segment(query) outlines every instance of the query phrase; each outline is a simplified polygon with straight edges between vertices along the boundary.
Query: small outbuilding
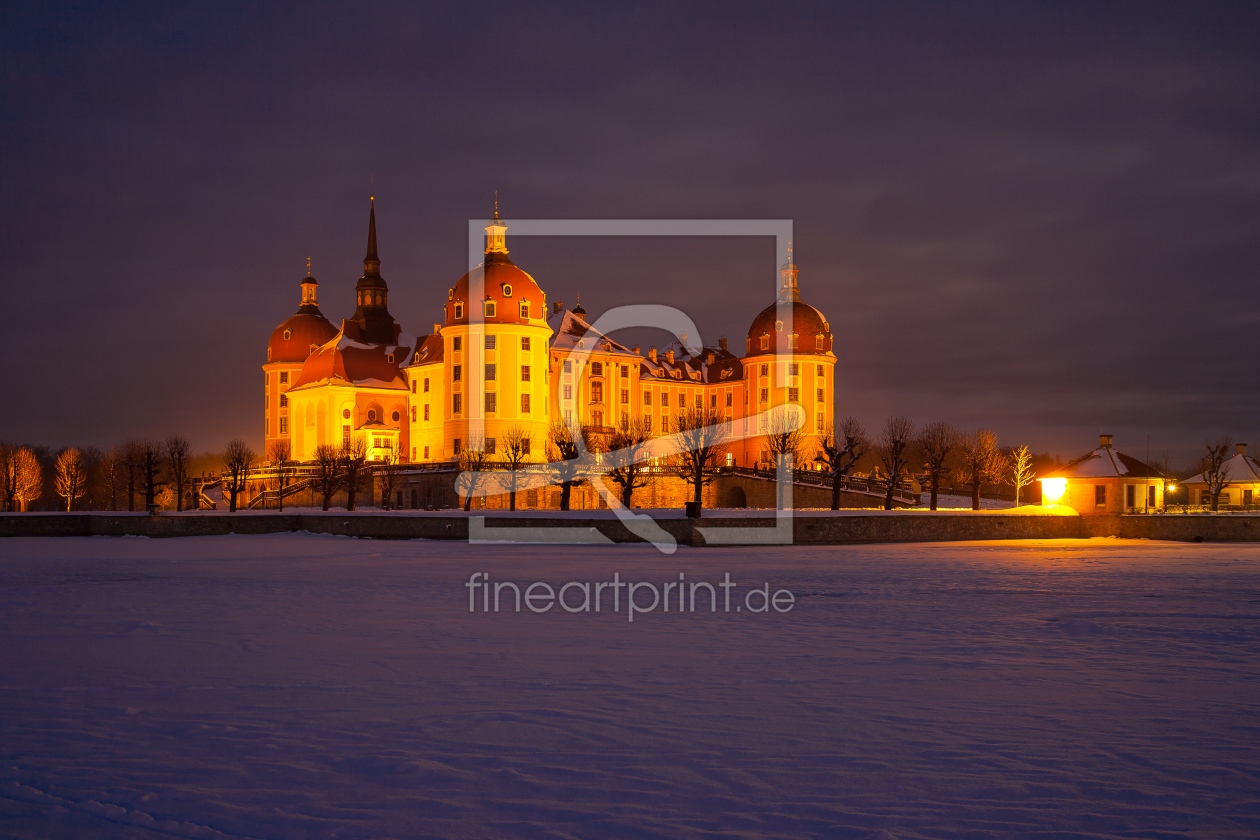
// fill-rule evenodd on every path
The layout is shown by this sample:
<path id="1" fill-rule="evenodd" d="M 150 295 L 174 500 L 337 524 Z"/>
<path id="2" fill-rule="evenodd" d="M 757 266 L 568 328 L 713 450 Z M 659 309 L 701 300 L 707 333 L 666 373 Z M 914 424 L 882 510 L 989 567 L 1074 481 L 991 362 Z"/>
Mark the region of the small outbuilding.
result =
<path id="1" fill-rule="evenodd" d="M 1260 504 L 1260 467 L 1256 460 L 1247 455 L 1248 444 L 1239 442 L 1236 446 L 1236 454 L 1223 464 L 1223 470 L 1227 485 L 1219 493 L 1219 505 L 1247 506 Z M 1182 482 L 1189 492 L 1189 503 L 1210 506 L 1211 502 L 1210 494 L 1204 474 L 1202 473 Z"/>
<path id="2" fill-rule="evenodd" d="M 1043 504 L 1061 504 L 1072 508 L 1082 515 L 1139 513 L 1161 509 L 1164 504 L 1164 477 L 1161 472 L 1139 460 L 1114 449 L 1112 445 L 1112 435 L 1101 435 L 1098 448 L 1072 461 L 1064 467 L 1039 479 L 1043 492 Z"/>

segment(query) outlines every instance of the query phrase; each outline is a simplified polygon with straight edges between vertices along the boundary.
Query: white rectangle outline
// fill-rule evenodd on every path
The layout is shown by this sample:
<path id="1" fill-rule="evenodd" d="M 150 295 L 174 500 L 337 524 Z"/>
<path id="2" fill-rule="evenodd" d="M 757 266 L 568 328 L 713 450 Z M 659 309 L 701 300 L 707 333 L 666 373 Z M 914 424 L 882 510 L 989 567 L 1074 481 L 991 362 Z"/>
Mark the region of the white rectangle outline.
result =
<path id="1" fill-rule="evenodd" d="M 776 266 L 788 263 L 793 231 L 793 220 L 705 219 L 518 219 L 511 221 L 509 228 L 514 236 L 775 236 Z M 747 544 L 768 545 L 793 543 L 792 481 L 786 481 L 785 464 L 776 466 L 776 497 L 784 500 L 783 508 L 776 507 L 774 528 L 702 527 L 698 519 L 695 526 L 707 544 L 724 545 Z M 485 526 L 486 516 L 469 517 L 469 543 L 498 542 L 577 543 L 601 544 L 613 541 L 596 530 L 550 526 L 536 528 L 498 528 Z M 484 311 L 474 303 L 484 299 L 484 274 L 475 271 L 485 256 L 485 230 L 491 219 L 468 219 L 469 299 L 468 303 L 469 351 L 484 345 Z M 484 435 L 484 377 L 472 376 L 466 386 L 470 441 L 475 428 Z M 780 283 L 776 267 L 773 278 L 777 320 L 784 322 L 786 335 L 792 331 L 792 306 L 778 296 Z M 467 394 L 469 385 L 475 393 Z M 529 535 L 523 540 L 522 530 Z M 470 360 L 469 369 L 476 369 Z"/>

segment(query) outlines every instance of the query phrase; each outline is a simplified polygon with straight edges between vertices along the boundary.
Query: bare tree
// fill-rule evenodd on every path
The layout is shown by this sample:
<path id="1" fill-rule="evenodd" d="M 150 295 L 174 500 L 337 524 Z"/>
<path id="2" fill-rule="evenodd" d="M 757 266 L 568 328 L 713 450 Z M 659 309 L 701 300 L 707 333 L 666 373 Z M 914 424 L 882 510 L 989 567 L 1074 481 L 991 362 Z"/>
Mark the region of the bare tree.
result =
<path id="1" fill-rule="evenodd" d="M 380 459 L 381 463 L 379 468 L 382 481 L 382 507 L 386 510 L 390 510 L 393 503 L 393 497 L 400 480 L 400 450 L 394 446 L 385 451 Z"/>
<path id="2" fill-rule="evenodd" d="M 1032 465 L 1033 457 L 1027 446 L 1023 445 L 1013 450 L 1010 459 L 1010 480 L 1015 489 L 1015 507 L 1020 506 L 1020 492 L 1022 488 L 1029 486 L 1036 480 L 1035 470 Z"/>
<path id="3" fill-rule="evenodd" d="M 608 440 L 608 450 L 604 457 L 604 466 L 608 477 L 620 488 L 619 495 L 622 506 L 627 509 L 631 508 L 634 491 L 650 484 L 653 477 L 648 459 L 650 455 L 651 428 L 644 418 L 623 417 L 619 426 L 615 428 Z"/>
<path id="4" fill-rule="evenodd" d="M 974 433 L 966 435 L 960 448 L 958 469 L 960 477 L 971 490 L 973 510 L 980 510 L 980 491 L 983 484 L 999 480 L 1005 469 L 1005 460 L 998 447 L 998 436 L 990 430 L 981 429 Z"/>
<path id="5" fill-rule="evenodd" d="M 531 454 L 531 436 L 519 426 L 513 425 L 507 431 L 501 440 L 502 450 L 502 459 L 508 472 L 509 506 L 512 511 L 516 511 L 516 499 L 519 482 L 519 471 L 525 467 Z"/>
<path id="6" fill-rule="evenodd" d="M 9 511 L 13 510 L 16 501 L 15 490 L 16 477 L 15 466 L 15 459 L 19 448 L 9 443 L 0 443 L 0 510 Z"/>
<path id="7" fill-rule="evenodd" d="M 779 466 L 789 470 L 797 468 L 802 461 L 806 437 L 804 412 L 798 406 L 781 406 L 772 410 L 766 435 L 767 447 L 773 458 L 777 474 Z M 783 509 L 786 503 L 784 496 L 794 477 L 789 473 L 787 477 L 788 484 L 776 481 L 776 509 Z"/>
<path id="8" fill-rule="evenodd" d="M 560 421 L 552 421 L 548 431 L 548 451 L 549 469 L 554 481 L 561 486 L 560 511 L 570 510 L 571 487 L 581 484 L 593 461 L 592 455 L 595 436 L 589 426 L 582 426 L 575 429 Z"/>
<path id="9" fill-rule="evenodd" d="M 140 445 L 141 471 L 146 509 L 152 509 L 162 489 L 167 484 L 162 479 L 165 469 L 164 446 L 159 441 L 145 440 Z"/>
<path id="10" fill-rule="evenodd" d="M 839 510 L 839 503 L 841 487 L 848 474 L 869 447 L 864 426 L 855 418 L 849 417 L 842 421 L 841 426 L 837 429 L 834 423 L 829 423 L 824 433 L 821 443 L 822 453 L 832 474 L 832 489 L 831 510 Z"/>
<path id="11" fill-rule="evenodd" d="M 893 509 L 893 497 L 900 482 L 906 473 L 910 458 L 910 448 L 914 440 L 914 423 L 906 416 L 891 416 L 885 421 L 876 446 L 876 452 L 887 473 L 887 483 L 884 510 Z"/>
<path id="12" fill-rule="evenodd" d="M 316 465 L 316 482 L 322 496 L 322 510 L 326 511 L 330 509 L 331 500 L 340 486 L 342 478 L 340 448 L 329 444 L 324 444 L 316 447 L 314 454 Z"/>
<path id="13" fill-rule="evenodd" d="M 721 409 L 689 407 L 676 416 L 674 437 L 676 441 L 675 468 L 677 473 L 693 487 L 693 501 L 697 506 L 701 505 L 703 488 L 712 482 L 719 474 L 721 459 L 729 449 L 729 426 Z"/>
<path id="14" fill-rule="evenodd" d="M 292 481 L 294 470 L 291 458 L 292 454 L 291 442 L 284 438 L 278 438 L 271 443 L 268 452 L 268 458 L 276 472 L 275 488 L 277 492 L 277 505 L 279 511 L 283 511 L 285 494 Z"/>
<path id="15" fill-rule="evenodd" d="M 949 473 L 949 457 L 956 452 L 962 440 L 962 435 L 952 424 L 939 421 L 928 424 L 920 431 L 917 442 L 923 457 L 923 467 L 927 475 L 930 487 L 930 510 L 937 511 L 939 490 L 942 481 Z"/>
<path id="16" fill-rule="evenodd" d="M 187 438 L 175 435 L 168 438 L 165 445 L 168 464 L 175 497 L 176 511 L 182 511 L 184 502 L 184 492 L 188 482 L 188 462 L 191 457 L 191 445 Z"/>
<path id="17" fill-rule="evenodd" d="M 42 468 L 34 452 L 29 447 L 22 447 L 16 451 L 13 457 L 12 467 L 15 477 L 13 485 L 13 497 L 16 508 L 23 512 L 28 511 L 30 503 L 42 495 Z M 82 495 L 83 475 L 81 457 L 78 473 L 79 479 L 79 494 Z"/>
<path id="18" fill-rule="evenodd" d="M 347 494 L 347 511 L 354 511 L 356 507 L 356 496 L 367 458 L 367 441 L 363 436 L 349 442 L 342 447 L 341 454 L 342 468 Z"/>
<path id="19" fill-rule="evenodd" d="M 75 501 L 83 492 L 84 478 L 81 453 L 78 449 L 69 448 L 60 453 L 56 462 L 56 492 L 66 500 L 66 511 L 74 510 Z"/>
<path id="20" fill-rule="evenodd" d="M 141 475 L 143 458 L 142 453 L 142 446 L 140 442 L 133 440 L 128 440 L 123 443 L 124 464 L 127 482 L 128 504 L 127 511 L 135 511 L 135 500 L 140 486 L 139 482 Z"/>
<path id="21" fill-rule="evenodd" d="M 112 511 L 117 509 L 118 496 L 121 490 L 120 484 L 122 480 L 124 470 L 121 449 L 115 446 L 103 454 L 98 477 L 102 499 L 106 510 Z"/>
<path id="22" fill-rule="evenodd" d="M 460 451 L 458 461 L 460 472 L 458 479 L 457 493 L 462 487 L 465 496 L 464 511 L 470 511 L 476 489 L 488 467 L 491 457 L 485 450 L 484 444 L 481 438 L 470 438 L 467 445 Z"/>
<path id="23" fill-rule="evenodd" d="M 239 494 L 245 491 L 249 474 L 253 468 L 256 458 L 254 451 L 242 440 L 238 438 L 229 442 L 222 457 L 223 469 L 223 485 L 229 496 L 229 512 L 236 512 Z"/>
<path id="24" fill-rule="evenodd" d="M 1228 463 L 1230 451 L 1234 448 L 1233 438 L 1223 435 L 1217 442 L 1205 441 L 1205 454 L 1201 460 L 1202 472 L 1209 495 L 1211 511 L 1219 511 L 1219 495 L 1229 484 L 1230 467 Z"/>

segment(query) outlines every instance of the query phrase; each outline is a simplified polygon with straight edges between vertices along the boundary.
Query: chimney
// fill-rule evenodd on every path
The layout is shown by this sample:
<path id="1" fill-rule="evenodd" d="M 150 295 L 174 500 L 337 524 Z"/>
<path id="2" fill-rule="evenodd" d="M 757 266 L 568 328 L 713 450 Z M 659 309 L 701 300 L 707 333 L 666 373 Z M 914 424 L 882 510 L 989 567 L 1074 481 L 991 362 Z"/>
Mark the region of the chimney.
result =
<path id="1" fill-rule="evenodd" d="M 553 303 L 553 314 L 558 314 L 562 312 L 564 305 L 562 301 L 557 301 Z"/>
<path id="2" fill-rule="evenodd" d="M 633 347 L 633 352 L 637 355 L 641 355 L 641 353 L 640 346 L 637 345 Z"/>
<path id="3" fill-rule="evenodd" d="M 651 347 L 648 354 L 650 359 L 653 363 L 657 362 L 657 347 Z"/>
<path id="4" fill-rule="evenodd" d="M 1100 434 L 1100 446 L 1106 448 L 1110 448 L 1112 445 L 1112 440 L 1113 436 L 1109 434 Z"/>
<path id="5" fill-rule="evenodd" d="M 1236 443 L 1236 451 L 1238 455 L 1246 455 L 1248 444 L 1246 443 Z"/>
<path id="6" fill-rule="evenodd" d="M 719 348 L 724 352 L 728 351 L 727 343 L 727 339 L 724 335 L 719 338 Z"/>
<path id="7" fill-rule="evenodd" d="M 667 351 L 666 352 L 666 357 L 669 364 L 674 364 L 675 358 L 675 353 L 672 349 Z"/>
<path id="8" fill-rule="evenodd" d="M 441 325 L 440 323 L 433 323 L 433 334 L 436 335 L 440 333 Z"/>

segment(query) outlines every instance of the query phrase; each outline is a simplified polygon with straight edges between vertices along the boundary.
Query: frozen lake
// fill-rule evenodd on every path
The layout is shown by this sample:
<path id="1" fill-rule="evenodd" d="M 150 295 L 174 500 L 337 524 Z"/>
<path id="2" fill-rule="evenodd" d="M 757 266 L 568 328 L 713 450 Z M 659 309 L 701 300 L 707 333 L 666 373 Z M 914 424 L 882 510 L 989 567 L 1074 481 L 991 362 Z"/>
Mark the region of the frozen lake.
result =
<path id="1" fill-rule="evenodd" d="M 1109 540 L 799 548 L 686 549 L 668 558 L 649 547 L 485 546 L 277 535 L 156 540 L 95 538 L 0 541 L 0 755 L 0 837 L 495 838 L 667 838 L 1260 837 L 1260 545 L 1199 545 Z M 703 587 L 696 612 L 662 612 L 611 612 L 606 588 L 600 613 L 481 611 L 480 591 L 465 587 L 474 571 L 496 582 L 655 582 L 735 581 L 731 612 L 710 612 Z M 737 613 L 751 584 L 794 594 L 791 612 Z"/>

